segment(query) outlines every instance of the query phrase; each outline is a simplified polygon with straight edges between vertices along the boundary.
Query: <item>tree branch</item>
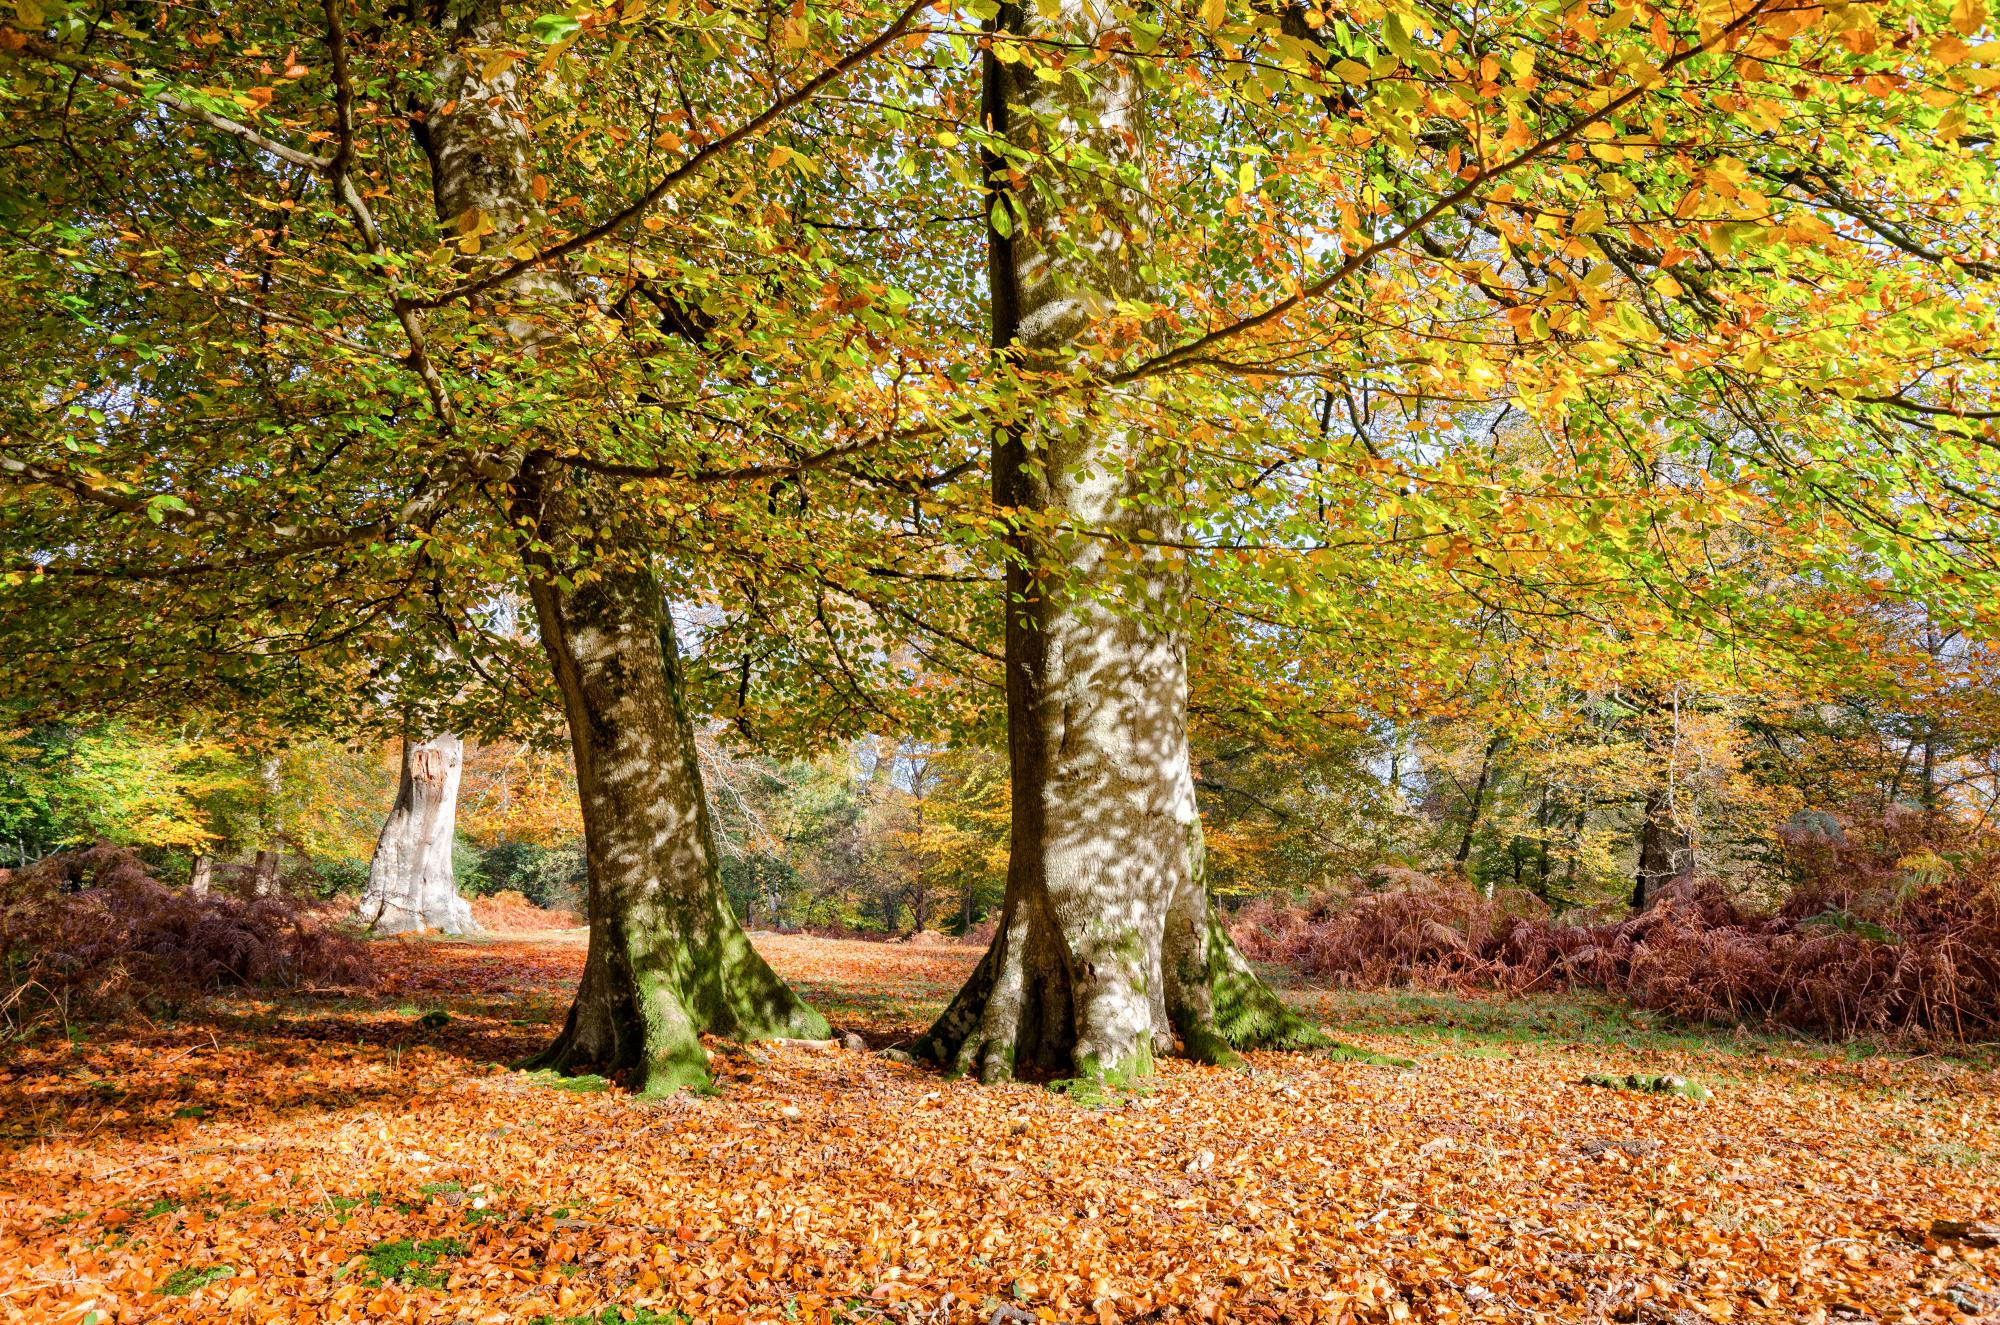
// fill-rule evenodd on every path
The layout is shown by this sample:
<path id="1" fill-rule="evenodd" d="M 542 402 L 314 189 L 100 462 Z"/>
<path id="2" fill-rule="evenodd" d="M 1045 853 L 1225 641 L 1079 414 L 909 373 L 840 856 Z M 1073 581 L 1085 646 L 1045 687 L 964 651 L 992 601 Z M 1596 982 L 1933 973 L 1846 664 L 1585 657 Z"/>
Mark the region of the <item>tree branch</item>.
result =
<path id="1" fill-rule="evenodd" d="M 288 162 L 318 171 L 327 169 L 332 163 L 330 159 L 295 149 L 243 123 L 208 110 L 160 87 L 148 87 L 120 73 L 98 68 L 79 58 L 61 51 L 36 38 L 7 29 L 22 40 L 17 51 L 72 70 L 88 80 L 139 98 L 156 102 Z"/>
<path id="2" fill-rule="evenodd" d="M 1395 231 L 1353 252 L 1328 274 L 1258 311 L 1102 379 L 1108 385 L 1125 385 L 1172 369 L 1216 346 L 1278 320 L 1296 308 L 1331 291 L 1376 256 L 1395 249 L 1424 230 L 1436 219 L 1475 197 L 1481 189 L 1577 138 L 1588 126 L 1603 121 L 1645 95 L 1660 82 L 1633 86 L 1595 111 L 1582 116 L 1558 132 L 1473 177 Z M 1661 83 L 1676 68 L 1728 40 L 1780 0 L 1757 0 L 1751 7 L 1705 41 L 1662 61 L 1656 68 Z"/>
<path id="3" fill-rule="evenodd" d="M 527 258 L 494 269 L 415 304 L 423 308 L 435 308 L 509 282 L 529 270 L 548 265 L 605 238 L 645 214 L 675 188 L 695 174 L 712 159 L 758 133 L 824 88 L 913 30 L 909 26 L 930 0 L 913 0 L 888 27 L 769 105 L 765 110 L 714 141 L 702 146 L 630 203 L 596 225 Z"/>

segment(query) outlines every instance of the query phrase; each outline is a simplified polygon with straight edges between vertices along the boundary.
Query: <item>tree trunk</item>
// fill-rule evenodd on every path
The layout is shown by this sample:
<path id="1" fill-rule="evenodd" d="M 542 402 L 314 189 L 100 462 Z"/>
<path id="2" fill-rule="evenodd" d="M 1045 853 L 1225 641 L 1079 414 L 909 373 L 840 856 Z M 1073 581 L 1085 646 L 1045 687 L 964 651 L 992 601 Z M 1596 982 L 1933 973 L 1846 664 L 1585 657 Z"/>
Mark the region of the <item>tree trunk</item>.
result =
<path id="1" fill-rule="evenodd" d="M 189 882 L 189 891 L 198 896 L 208 896 L 212 883 L 213 857 L 206 853 L 196 854 L 192 861 Z"/>
<path id="2" fill-rule="evenodd" d="M 1005 639 L 1012 813 L 1007 891 L 996 937 L 971 978 L 913 1051 L 953 1070 L 996 1082 L 1024 1073 L 1118 1080 L 1146 1073 L 1179 1031 L 1189 1054 L 1225 1060 L 1233 1033 L 1259 1042 L 1304 1030 L 1258 982 L 1217 925 L 1201 879 L 1199 825 L 1186 741 L 1186 652 L 1180 624 L 1185 579 L 1162 548 L 1178 530 L 1172 502 L 1144 485 L 1164 457 L 1141 429 L 1139 397 L 1109 390 L 1080 414 L 1041 428 L 1010 420 L 994 432 L 995 504 L 1016 513 L 1007 567 Z M 1121 167 L 1144 168 L 1141 80 L 1128 60 L 1092 63 L 1086 88 L 1074 77 L 1047 82 L 987 51 L 983 67 L 983 116 L 1048 174 L 1068 139 L 1094 161 L 1040 187 L 1005 188 L 1006 161 L 987 153 L 990 208 L 1007 218 L 988 230 L 994 347 L 1029 372 L 1068 372 L 1105 316 L 1149 293 L 1140 272 L 1145 223 L 1139 194 L 1118 185 Z M 1059 15 L 1043 24 L 1020 6 L 1003 6 L 995 27 L 1096 48 L 1114 24 L 1095 0 L 1064 0 Z M 1244 983 L 1268 1000 L 1268 1027 L 1228 1013 Z"/>
<path id="3" fill-rule="evenodd" d="M 373 933 L 386 935 L 435 929 L 451 935 L 477 932 L 469 905 L 456 889 L 452 856 L 455 837 L 455 815 L 463 758 L 462 742 L 455 734 L 443 733 L 417 743 L 403 742 L 400 779 L 395 802 L 378 839 L 367 886 L 355 917 Z"/>
<path id="4" fill-rule="evenodd" d="M 601 565 L 574 576 L 575 588 L 565 593 L 543 574 L 529 582 L 541 635 L 556 674 L 570 729 L 585 829 L 589 882 L 590 939 L 584 975 L 561 1036 L 530 1065 L 570 1072 L 624 1073 L 635 1092 L 657 1094 L 709 1082 L 703 1031 L 740 1039 L 825 1037 L 829 1029 L 763 961 L 737 922 L 723 888 L 690 725 L 681 705 L 674 635 L 656 582 L 649 569 Z"/>
<path id="5" fill-rule="evenodd" d="M 1491 779 L 1492 763 L 1505 738 L 1496 734 L 1489 742 L 1482 757 L 1482 763 L 1470 799 L 1466 822 L 1454 858 L 1454 863 L 1461 867 L 1468 865 L 1476 829 L 1482 812 L 1484 799 Z"/>
<path id="6" fill-rule="evenodd" d="M 273 896 L 279 889 L 279 873 L 283 855 L 282 840 L 284 828 L 280 799 L 282 788 L 280 756 L 274 754 L 265 756 L 259 767 L 259 781 L 262 794 L 259 817 L 262 832 L 266 845 L 257 851 L 251 875 L 251 895 L 257 897 Z"/>
<path id="7" fill-rule="evenodd" d="M 607 519 L 579 519 L 581 492 L 561 490 L 530 466 L 514 479 L 513 507 L 534 537 L 524 558 L 540 633 L 561 691 L 572 740 L 586 840 L 590 937 L 584 973 L 562 1034 L 530 1064 L 566 1072 L 624 1072 L 632 1089 L 653 1095 L 709 1081 L 702 1031 L 747 1038 L 826 1035 L 826 1023 L 795 996 L 752 948 L 723 891 L 691 729 L 681 708 L 672 632 L 655 579 L 641 552 L 624 561 L 584 529 L 603 530 Z M 486 251 L 495 253 L 544 219 L 532 191 L 535 146 L 520 84 L 528 65 L 511 62 L 489 76 L 485 51 L 509 44 L 498 0 L 477 0 L 439 11 L 450 36 L 465 45 L 437 63 L 424 129 L 441 227 L 474 213 L 493 227 Z M 563 304 L 579 297 L 559 268 L 539 266 L 506 287 L 515 306 L 503 329 L 524 354 L 542 337 L 533 306 Z"/>
<path id="8" fill-rule="evenodd" d="M 1694 851 L 1689 835 L 1674 819 L 1672 794 L 1663 788 L 1648 793 L 1644 803 L 1644 819 L 1641 827 L 1635 883 L 1630 905 L 1636 912 L 1649 905 L 1662 885 L 1691 872 L 1694 867 Z"/>

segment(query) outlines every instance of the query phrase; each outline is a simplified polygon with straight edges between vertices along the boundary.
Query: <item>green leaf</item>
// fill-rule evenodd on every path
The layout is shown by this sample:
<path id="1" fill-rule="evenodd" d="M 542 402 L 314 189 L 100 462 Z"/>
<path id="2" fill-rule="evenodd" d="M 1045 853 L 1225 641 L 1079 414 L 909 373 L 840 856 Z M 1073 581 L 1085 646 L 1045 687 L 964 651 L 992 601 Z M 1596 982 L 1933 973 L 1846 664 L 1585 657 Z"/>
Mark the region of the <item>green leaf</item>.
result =
<path id="1" fill-rule="evenodd" d="M 581 28 L 580 20 L 566 12 L 540 15 L 531 21 L 530 29 L 537 38 L 548 44 L 555 44 L 567 39 Z"/>
<path id="2" fill-rule="evenodd" d="M 1413 59 L 1414 50 L 1409 31 L 1402 14 L 1391 12 L 1385 18 L 1383 28 L 1384 39 L 1390 50 L 1406 63 Z"/>
<path id="3" fill-rule="evenodd" d="M 191 513 L 192 508 L 180 497 L 170 494 L 159 494 L 149 499 L 146 504 L 146 513 L 151 522 L 157 525 L 163 524 L 168 512 Z"/>

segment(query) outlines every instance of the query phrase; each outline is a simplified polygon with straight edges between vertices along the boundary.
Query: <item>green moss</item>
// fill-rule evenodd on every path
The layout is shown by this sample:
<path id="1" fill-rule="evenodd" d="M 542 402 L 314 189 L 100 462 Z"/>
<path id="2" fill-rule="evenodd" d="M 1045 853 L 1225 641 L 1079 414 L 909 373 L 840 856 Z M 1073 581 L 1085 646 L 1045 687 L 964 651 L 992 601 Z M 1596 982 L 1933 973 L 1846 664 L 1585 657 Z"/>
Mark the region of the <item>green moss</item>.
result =
<path id="1" fill-rule="evenodd" d="M 691 1318 L 675 1310 L 660 1311 L 650 1307 L 640 1306 L 633 1308 L 606 1307 L 594 1315 L 586 1314 L 557 1317 L 542 1315 L 531 1318 L 527 1325 L 692 1325 Z"/>
<path id="2" fill-rule="evenodd" d="M 1634 1073 L 1623 1076 L 1600 1073 L 1584 1076 L 1583 1084 L 1661 1094 L 1672 1094 L 1700 1101 L 1706 1101 L 1712 1098 L 1711 1092 L 1702 1084 L 1671 1074 L 1654 1075 Z"/>
<path id="3" fill-rule="evenodd" d="M 1414 1059 L 1370 1051 L 1364 1047 L 1336 1041 L 1324 1040 L 1318 1050 L 1330 1061 L 1359 1063 L 1364 1065 L 1412 1069 L 1417 1065 Z"/>
<path id="4" fill-rule="evenodd" d="M 380 1286 L 387 1283 L 400 1283 L 408 1286 L 437 1288 L 445 1286 L 449 1274 L 438 1266 L 441 1260 L 463 1256 L 467 1248 L 458 1239 L 435 1239 L 416 1241 L 406 1238 L 374 1245 L 365 1252 L 360 1281 L 369 1286 Z"/>
<path id="5" fill-rule="evenodd" d="M 234 1275 L 233 1267 L 225 1264 L 199 1267 L 184 1267 L 173 1272 L 154 1290 L 156 1294 L 176 1296 L 192 1294 L 207 1285 Z"/>
<path id="6" fill-rule="evenodd" d="M 1233 945 L 1223 925 L 1211 908 L 1207 930 L 1206 953 L 1214 1010 L 1215 1032 L 1234 1049 L 1260 1048 L 1299 1051 L 1322 1048 L 1331 1043 L 1327 1035 L 1286 1005 L 1257 975 Z"/>
<path id="7" fill-rule="evenodd" d="M 1076 1076 L 1050 1082 L 1048 1089 L 1086 1107 L 1105 1107 L 1114 1101 L 1120 1092 L 1130 1091 L 1137 1083 L 1152 1075 L 1154 1066 L 1150 1043 L 1142 1038 L 1130 1055 L 1122 1059 L 1107 1061 L 1097 1055 L 1088 1054 L 1078 1057 L 1075 1063 Z"/>
<path id="8" fill-rule="evenodd" d="M 1223 1035 L 1207 1027 L 1196 1027 L 1183 1032 L 1183 1051 L 1190 1060 L 1207 1065 L 1233 1069 L 1243 1066 L 1244 1061 Z"/>
<path id="9" fill-rule="evenodd" d="M 533 1083 L 553 1089 L 580 1094 L 599 1093 L 610 1089 L 611 1082 L 602 1076 L 585 1073 L 566 1075 L 551 1068 L 542 1068 L 523 1073 Z"/>
<path id="10" fill-rule="evenodd" d="M 661 1099 L 685 1090 L 700 1095 L 713 1096 L 723 1093 L 708 1071 L 705 1058 L 697 1063 L 676 1055 L 667 1055 L 649 1062 L 640 1078 L 635 1079 L 634 1095 L 641 1099 Z"/>

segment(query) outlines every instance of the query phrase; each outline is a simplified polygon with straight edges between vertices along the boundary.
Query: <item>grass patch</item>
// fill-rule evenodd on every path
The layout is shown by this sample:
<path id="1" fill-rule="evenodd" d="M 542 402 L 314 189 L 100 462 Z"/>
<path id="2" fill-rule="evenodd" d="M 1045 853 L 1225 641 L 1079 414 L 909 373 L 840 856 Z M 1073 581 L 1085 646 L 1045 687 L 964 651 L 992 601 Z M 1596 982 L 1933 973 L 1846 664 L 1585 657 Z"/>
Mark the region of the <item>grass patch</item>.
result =
<path id="1" fill-rule="evenodd" d="M 552 1089 L 581 1094 L 603 1093 L 611 1088 L 611 1082 L 604 1077 L 590 1074 L 565 1076 L 548 1068 L 522 1074 L 530 1082 Z"/>
<path id="2" fill-rule="evenodd" d="M 1933 1167 L 1973 1170 L 1987 1167 L 1988 1157 L 1980 1150 L 1959 1142 L 1944 1142 L 1923 1147 L 1917 1152 L 1921 1162 Z"/>
<path id="3" fill-rule="evenodd" d="M 1088 1077 L 1054 1079 L 1048 1082 L 1046 1087 L 1049 1092 L 1063 1097 L 1079 1107 L 1093 1109 L 1110 1108 L 1118 1102 L 1118 1096 L 1107 1089 L 1101 1081 Z"/>
<path id="4" fill-rule="evenodd" d="M 439 1288 L 446 1285 L 448 1274 L 438 1265 L 442 1260 L 463 1256 L 467 1248 L 458 1239 L 434 1239 L 418 1241 L 406 1238 L 374 1245 L 365 1252 L 360 1282 L 372 1287 L 394 1282 L 408 1286 Z"/>
<path id="5" fill-rule="evenodd" d="M 175 1296 L 191 1294 L 212 1283 L 233 1276 L 235 1270 L 227 1264 L 197 1267 L 184 1267 L 173 1272 L 154 1290 L 157 1294 Z"/>
<path id="6" fill-rule="evenodd" d="M 691 1318 L 675 1310 L 660 1311 L 650 1307 L 641 1306 L 625 1309 L 608 1306 L 597 1313 L 554 1317 L 543 1315 L 531 1318 L 527 1325 L 693 1325 Z"/>
<path id="7" fill-rule="evenodd" d="M 1635 1073 L 1622 1076 L 1597 1072 L 1583 1077 L 1583 1084 L 1609 1088 L 1660 1094 L 1672 1094 L 1704 1102 L 1712 1098 L 1711 1092 L 1701 1084 L 1673 1074 L 1652 1075 Z"/>
<path id="8" fill-rule="evenodd" d="M 418 1190 L 426 1196 L 462 1192 L 463 1188 L 460 1183 L 453 1181 L 422 1184 Z"/>

